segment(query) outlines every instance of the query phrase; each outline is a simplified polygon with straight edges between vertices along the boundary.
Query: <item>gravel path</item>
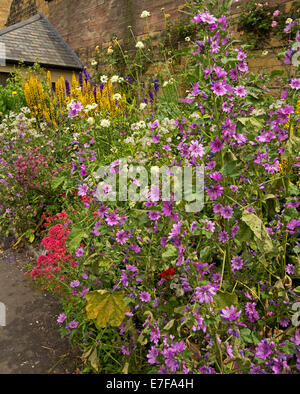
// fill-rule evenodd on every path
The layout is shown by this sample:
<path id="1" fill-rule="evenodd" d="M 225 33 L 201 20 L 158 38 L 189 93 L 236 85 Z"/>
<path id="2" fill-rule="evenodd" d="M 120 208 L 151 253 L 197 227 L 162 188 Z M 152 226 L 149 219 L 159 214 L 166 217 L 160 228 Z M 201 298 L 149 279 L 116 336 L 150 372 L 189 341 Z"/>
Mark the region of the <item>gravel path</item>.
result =
<path id="1" fill-rule="evenodd" d="M 24 278 L 25 266 L 33 260 L 24 249 L 19 251 L 10 249 L 11 240 L 0 240 L 0 302 L 6 306 L 6 326 L 0 326 L 0 374 L 45 374 L 49 373 L 56 374 L 76 373 L 76 365 L 79 361 L 78 352 L 71 348 L 68 339 L 62 339 L 58 330 L 57 316 L 61 311 L 59 304 L 55 297 L 48 293 L 42 292 L 34 287 L 32 283 Z"/>

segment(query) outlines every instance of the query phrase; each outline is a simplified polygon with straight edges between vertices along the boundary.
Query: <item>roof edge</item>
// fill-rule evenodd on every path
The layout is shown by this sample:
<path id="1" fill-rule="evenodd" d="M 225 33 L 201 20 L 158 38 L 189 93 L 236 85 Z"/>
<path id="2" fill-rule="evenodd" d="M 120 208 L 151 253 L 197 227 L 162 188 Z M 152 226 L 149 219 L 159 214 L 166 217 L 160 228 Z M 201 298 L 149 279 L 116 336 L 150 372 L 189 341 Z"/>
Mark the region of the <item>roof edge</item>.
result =
<path id="1" fill-rule="evenodd" d="M 25 26 L 36 21 L 40 19 L 41 17 L 40 13 L 39 13 L 24 21 L 19 22 L 13 25 L 11 25 L 0 30 L 0 36 L 9 32 Z"/>
<path id="2" fill-rule="evenodd" d="M 74 66 L 64 65 L 63 66 L 56 64 L 45 63 L 41 63 L 37 62 L 40 66 L 46 68 L 50 68 L 64 70 L 76 71 L 80 71 L 84 68 L 83 67 L 77 66 L 78 67 Z M 28 66 L 31 66 L 35 64 L 34 62 L 28 61 L 24 61 L 12 59 L 6 59 L 6 64 L 10 64 L 17 65 L 24 64 Z"/>

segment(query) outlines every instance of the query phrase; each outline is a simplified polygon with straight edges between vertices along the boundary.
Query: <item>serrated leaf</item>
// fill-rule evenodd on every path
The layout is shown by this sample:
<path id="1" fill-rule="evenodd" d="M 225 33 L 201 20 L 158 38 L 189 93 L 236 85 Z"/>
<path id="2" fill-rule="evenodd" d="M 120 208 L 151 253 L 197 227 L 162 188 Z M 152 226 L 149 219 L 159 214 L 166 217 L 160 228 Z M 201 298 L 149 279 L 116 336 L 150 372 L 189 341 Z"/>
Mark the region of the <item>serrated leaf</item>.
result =
<path id="1" fill-rule="evenodd" d="M 105 290 L 97 290 L 99 291 L 94 291 L 87 294 L 85 296 L 88 302 L 86 308 L 87 318 L 90 320 L 95 320 L 95 323 L 98 328 L 105 328 L 108 324 L 114 327 L 119 327 L 123 321 L 125 316 L 125 313 L 130 311 L 129 306 L 125 303 L 123 291 L 118 291 L 111 293 Z"/>

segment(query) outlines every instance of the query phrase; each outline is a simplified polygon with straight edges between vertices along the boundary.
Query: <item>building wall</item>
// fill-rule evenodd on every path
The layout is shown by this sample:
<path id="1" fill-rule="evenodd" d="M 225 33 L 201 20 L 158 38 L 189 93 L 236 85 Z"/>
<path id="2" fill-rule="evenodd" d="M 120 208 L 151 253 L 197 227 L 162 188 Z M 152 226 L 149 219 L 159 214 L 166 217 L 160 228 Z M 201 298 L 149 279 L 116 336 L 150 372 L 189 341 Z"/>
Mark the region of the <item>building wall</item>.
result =
<path id="1" fill-rule="evenodd" d="M 4 28 L 7 21 L 8 16 L 9 14 L 10 8 L 12 1 L 13 0 L 1 0 L 0 3 L 0 29 Z"/>
<path id="2" fill-rule="evenodd" d="M 164 7 L 166 13 L 168 13 L 173 17 L 179 17 L 178 6 L 184 3 L 184 0 L 75 0 L 13 0 L 6 25 L 8 26 L 19 22 L 25 20 L 39 12 L 43 12 L 63 38 L 78 55 L 85 64 L 89 64 L 93 53 L 97 45 L 102 46 L 109 42 L 112 35 L 116 35 L 120 40 L 129 39 L 129 32 L 128 25 L 132 26 L 134 33 L 139 36 L 145 33 L 145 21 L 140 18 L 140 15 L 144 9 L 148 11 L 152 14 L 149 20 L 151 32 L 157 33 L 164 28 L 164 18 L 161 8 Z"/>
<path id="3" fill-rule="evenodd" d="M 141 11 L 146 10 L 152 12 L 149 20 L 151 33 L 159 33 L 164 27 L 164 18 L 161 8 L 165 7 L 165 12 L 171 14 L 172 19 L 179 17 L 178 6 L 184 4 L 185 0 L 57 0 L 13 0 L 7 22 L 10 25 L 26 19 L 38 12 L 42 11 L 65 40 L 81 59 L 85 65 L 89 66 L 96 46 L 105 46 L 109 41 L 112 34 L 123 40 L 129 40 L 129 32 L 128 25 L 132 26 L 134 32 L 138 37 L 145 33 L 145 21 L 140 18 Z M 255 58 L 249 60 L 250 71 L 261 71 L 269 72 L 277 68 L 284 68 L 282 61 L 276 58 L 276 53 L 281 52 L 282 43 L 273 37 L 262 50 L 254 52 Z M 268 4 L 280 9 L 283 14 L 289 11 L 294 1 L 290 0 L 268 0 Z M 233 7 L 232 18 L 239 16 L 241 3 L 245 3 L 249 0 L 241 0 Z M 261 55 L 263 50 L 269 51 L 265 57 Z M 236 32 L 237 38 L 241 37 L 241 33 Z M 259 0 L 262 4 L 264 0 Z"/>

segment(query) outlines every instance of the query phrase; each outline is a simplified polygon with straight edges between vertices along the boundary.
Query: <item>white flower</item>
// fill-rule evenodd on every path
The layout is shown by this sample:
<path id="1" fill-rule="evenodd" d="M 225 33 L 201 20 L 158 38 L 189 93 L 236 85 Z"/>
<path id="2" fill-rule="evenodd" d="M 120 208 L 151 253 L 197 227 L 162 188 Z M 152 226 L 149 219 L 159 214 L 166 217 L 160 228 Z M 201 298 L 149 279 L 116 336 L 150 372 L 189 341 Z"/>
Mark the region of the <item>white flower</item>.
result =
<path id="1" fill-rule="evenodd" d="M 291 23 L 292 21 L 293 23 L 293 19 L 289 18 L 287 18 L 286 23 L 287 24 Z"/>
<path id="2" fill-rule="evenodd" d="M 190 40 L 190 37 L 185 37 L 185 41 L 188 42 L 190 42 L 191 38 Z"/>
<path id="3" fill-rule="evenodd" d="M 103 119 L 102 121 L 101 119 L 100 126 L 105 127 L 109 127 L 110 125 L 110 121 L 107 119 Z"/>
<path id="4" fill-rule="evenodd" d="M 120 83 L 124 82 L 124 78 L 123 77 L 119 77 L 118 82 Z"/>
<path id="5" fill-rule="evenodd" d="M 93 60 L 91 63 L 92 66 L 95 66 L 99 63 L 97 61 Z"/>
<path id="6" fill-rule="evenodd" d="M 195 112 L 194 112 L 189 116 L 193 119 L 199 119 L 200 117 L 199 113 Z"/>
<path id="7" fill-rule="evenodd" d="M 142 41 L 138 41 L 136 44 L 136 48 L 143 49 L 144 47 L 144 45 Z"/>
<path id="8" fill-rule="evenodd" d="M 149 12 L 145 10 L 144 10 L 141 15 L 141 18 L 146 18 L 150 16 L 150 12 Z"/>
<path id="9" fill-rule="evenodd" d="M 269 52 L 266 50 L 265 50 L 262 52 L 262 56 L 266 56 Z"/>
<path id="10" fill-rule="evenodd" d="M 93 125 L 95 123 L 95 119 L 93 117 L 89 117 L 87 120 L 87 121 L 89 125 Z"/>
<path id="11" fill-rule="evenodd" d="M 100 77 L 101 83 L 107 83 L 108 81 L 108 77 L 105 75 L 103 75 Z"/>
<path id="12" fill-rule="evenodd" d="M 113 83 L 119 82 L 119 76 L 115 75 L 111 77 L 110 81 Z"/>
<path id="13" fill-rule="evenodd" d="M 121 99 L 122 95 L 121 97 L 121 94 L 117 93 L 113 95 L 113 100 L 117 101 Z"/>
<path id="14" fill-rule="evenodd" d="M 139 107 L 141 109 L 139 110 L 144 110 L 146 108 L 147 104 L 145 103 L 141 103 Z"/>

